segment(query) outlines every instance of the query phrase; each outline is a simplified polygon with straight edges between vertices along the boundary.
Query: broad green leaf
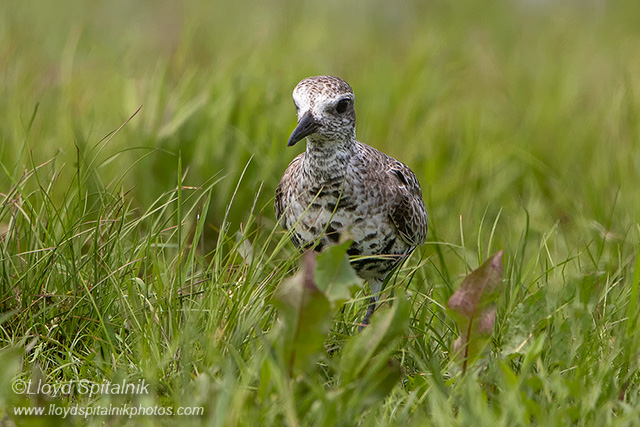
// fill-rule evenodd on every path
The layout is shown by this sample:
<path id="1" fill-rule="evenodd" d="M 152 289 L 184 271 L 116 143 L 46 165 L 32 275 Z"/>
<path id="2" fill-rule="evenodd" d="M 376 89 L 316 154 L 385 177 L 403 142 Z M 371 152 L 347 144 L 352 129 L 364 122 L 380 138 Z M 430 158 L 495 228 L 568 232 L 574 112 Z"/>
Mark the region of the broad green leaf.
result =
<path id="1" fill-rule="evenodd" d="M 0 350 L 0 361 L 2 368 L 0 372 L 0 408 L 6 408 L 9 402 L 15 401 L 20 395 L 13 392 L 11 386 L 21 371 L 22 364 L 23 350 L 17 347 L 9 346 Z"/>
<path id="2" fill-rule="evenodd" d="M 312 365 L 316 358 L 323 354 L 323 344 L 331 324 L 331 307 L 329 302 L 322 292 L 317 288 L 314 282 L 315 254 L 310 250 L 303 256 L 299 272 L 282 282 L 274 294 L 276 308 L 278 308 L 282 325 L 280 329 L 282 336 L 281 349 L 290 374 L 293 374 L 294 369 L 307 369 Z"/>
<path id="3" fill-rule="evenodd" d="M 361 333 L 350 340 L 345 347 L 340 366 L 343 374 L 346 380 L 351 380 L 361 376 L 373 357 L 383 351 L 389 343 L 402 334 L 409 320 L 409 305 L 401 292 L 394 301 L 393 305 L 389 308 L 382 309 L 376 312 L 372 318 L 371 323 Z"/>
<path id="4" fill-rule="evenodd" d="M 535 331 L 540 328 L 538 325 L 548 314 L 545 297 L 546 290 L 543 288 L 536 293 L 529 296 L 519 304 L 515 308 L 508 316 L 509 320 L 501 340 L 502 344 L 502 348 L 501 352 L 503 356 L 518 355 L 525 354 L 528 348 L 532 343 L 535 337 Z"/>
<path id="5" fill-rule="evenodd" d="M 315 283 L 318 287 L 332 303 L 339 303 L 348 300 L 351 296 L 350 290 L 354 287 L 362 287 L 362 279 L 358 277 L 355 271 L 350 264 L 347 251 L 352 242 L 346 241 L 338 245 L 328 247 L 320 254 L 315 258 L 317 263 L 314 274 Z"/>
<path id="6" fill-rule="evenodd" d="M 356 414 L 381 401 L 388 396 L 401 377 L 401 371 L 400 364 L 392 357 L 396 350 L 395 344 L 402 335 L 408 323 L 409 317 L 409 304 L 401 293 L 394 302 L 391 308 L 382 309 L 374 314 L 370 324 L 359 334 L 351 338 L 345 346 L 339 365 L 339 371 L 343 387 L 340 396 L 342 404 L 342 411 Z"/>

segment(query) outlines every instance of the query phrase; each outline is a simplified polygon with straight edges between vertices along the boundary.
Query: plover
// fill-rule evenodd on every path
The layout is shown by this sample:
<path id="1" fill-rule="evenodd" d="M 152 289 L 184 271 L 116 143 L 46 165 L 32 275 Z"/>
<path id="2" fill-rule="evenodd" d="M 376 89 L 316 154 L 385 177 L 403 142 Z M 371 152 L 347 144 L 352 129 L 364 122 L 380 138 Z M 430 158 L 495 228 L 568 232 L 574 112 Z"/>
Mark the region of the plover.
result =
<path id="1" fill-rule="evenodd" d="M 276 190 L 275 201 L 275 213 L 281 226 L 291 232 L 293 244 L 302 250 L 312 247 L 317 251 L 337 242 L 345 232 L 353 242 L 348 252 L 354 258 L 351 263 L 358 275 L 368 282 L 372 297 L 362 324 L 367 325 L 374 311 L 385 279 L 414 249 L 425 241 L 427 230 L 427 214 L 418 180 L 410 168 L 401 162 L 367 145 L 356 140 L 355 125 L 354 93 L 350 85 L 340 78 L 329 76 L 308 77 L 297 84 L 292 94 L 299 122 L 288 140 L 288 147 L 307 137 L 306 151 L 294 158 L 286 170 Z"/>

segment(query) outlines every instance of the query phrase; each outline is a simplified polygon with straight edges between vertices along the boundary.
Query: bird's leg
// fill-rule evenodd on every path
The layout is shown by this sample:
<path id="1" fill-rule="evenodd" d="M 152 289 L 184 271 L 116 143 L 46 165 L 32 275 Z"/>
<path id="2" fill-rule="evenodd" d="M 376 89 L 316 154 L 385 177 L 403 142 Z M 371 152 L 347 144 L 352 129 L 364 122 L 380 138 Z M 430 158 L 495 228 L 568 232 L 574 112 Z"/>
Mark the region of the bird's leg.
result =
<path id="1" fill-rule="evenodd" d="M 375 279 L 369 279 L 369 287 L 372 295 L 370 301 L 367 311 L 363 320 L 359 327 L 360 332 L 364 327 L 370 323 L 371 316 L 372 316 L 375 310 L 377 305 L 377 301 L 379 300 L 384 281 Z"/>
<path id="2" fill-rule="evenodd" d="M 363 320 L 359 327 L 359 331 L 360 331 L 366 326 L 370 323 L 370 319 L 374 312 L 377 304 L 377 298 L 371 296 L 370 301 L 370 302 Z"/>

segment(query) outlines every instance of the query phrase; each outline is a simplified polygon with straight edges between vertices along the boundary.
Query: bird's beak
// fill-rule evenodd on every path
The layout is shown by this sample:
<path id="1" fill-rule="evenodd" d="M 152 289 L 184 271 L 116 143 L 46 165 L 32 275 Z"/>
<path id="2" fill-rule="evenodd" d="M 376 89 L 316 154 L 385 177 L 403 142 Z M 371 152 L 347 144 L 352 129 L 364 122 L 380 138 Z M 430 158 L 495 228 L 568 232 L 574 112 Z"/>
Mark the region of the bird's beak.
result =
<path id="1" fill-rule="evenodd" d="M 308 136 L 316 132 L 320 125 L 315 120 L 310 112 L 306 112 L 301 118 L 298 123 L 298 124 L 290 136 L 288 142 L 287 146 L 290 147 L 294 145 L 299 141 Z"/>

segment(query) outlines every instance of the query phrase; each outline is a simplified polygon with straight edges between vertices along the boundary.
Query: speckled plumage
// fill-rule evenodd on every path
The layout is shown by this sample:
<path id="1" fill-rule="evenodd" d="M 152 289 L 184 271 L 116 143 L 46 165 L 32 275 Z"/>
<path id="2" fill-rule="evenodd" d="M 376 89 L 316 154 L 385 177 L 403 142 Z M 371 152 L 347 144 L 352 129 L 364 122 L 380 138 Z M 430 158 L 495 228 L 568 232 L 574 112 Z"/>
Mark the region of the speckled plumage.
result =
<path id="1" fill-rule="evenodd" d="M 368 323 L 386 276 L 418 246 L 425 241 L 427 230 L 427 214 L 418 180 L 408 166 L 363 143 L 356 141 L 354 95 L 350 86 L 344 80 L 331 76 L 317 76 L 302 80 L 294 89 L 293 96 L 298 114 L 298 125 L 290 137 L 289 146 L 307 137 L 306 151 L 295 158 L 289 165 L 276 190 L 275 214 L 283 228 L 292 230 L 293 244 L 302 249 L 313 246 L 318 252 L 328 245 L 337 243 L 344 232 L 354 241 L 348 253 L 356 258 L 351 262 L 359 276 L 368 281 L 374 297 L 363 323 Z"/>

